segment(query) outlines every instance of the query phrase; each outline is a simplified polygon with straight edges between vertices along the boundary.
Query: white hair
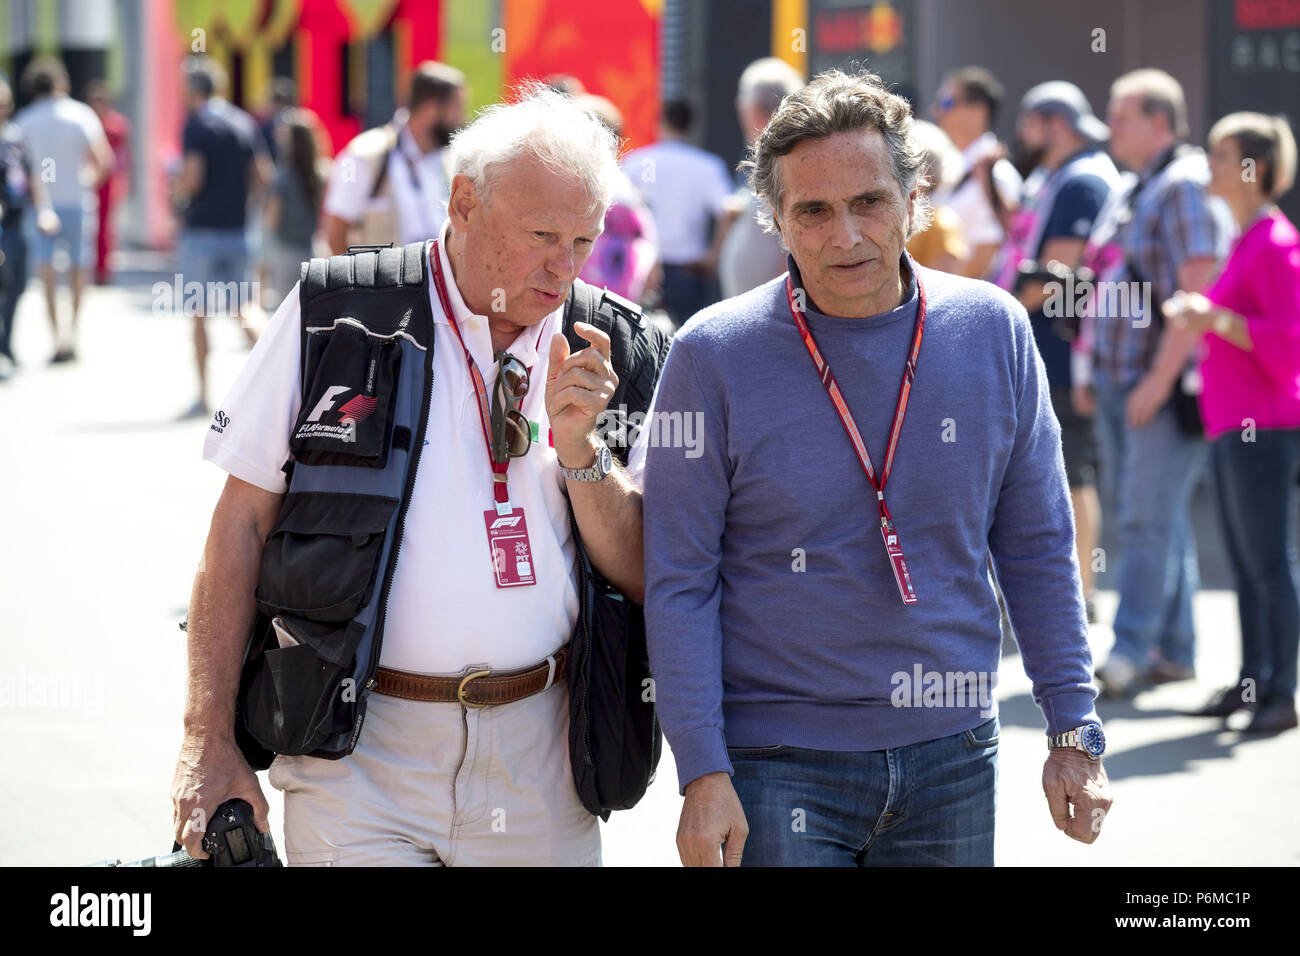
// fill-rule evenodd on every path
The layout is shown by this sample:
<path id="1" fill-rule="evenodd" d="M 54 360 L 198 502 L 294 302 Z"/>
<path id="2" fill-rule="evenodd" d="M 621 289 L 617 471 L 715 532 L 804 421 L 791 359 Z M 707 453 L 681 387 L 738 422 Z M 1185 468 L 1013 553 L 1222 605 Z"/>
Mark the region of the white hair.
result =
<path id="1" fill-rule="evenodd" d="M 494 104 L 481 110 L 473 122 L 455 134 L 451 142 L 453 175 L 466 175 L 487 203 L 494 175 L 493 168 L 522 158 L 539 162 L 558 174 L 569 176 L 584 184 L 593 206 L 608 206 L 618 171 L 619 140 L 599 119 L 565 95 L 537 82 L 526 82 L 517 87 L 514 101 Z"/>
<path id="2" fill-rule="evenodd" d="M 774 114 L 784 98 L 802 88 L 805 82 L 801 73 L 788 63 L 776 57 L 764 57 L 749 64 L 740 76 L 736 101 L 738 108 L 753 104 L 769 117 Z"/>

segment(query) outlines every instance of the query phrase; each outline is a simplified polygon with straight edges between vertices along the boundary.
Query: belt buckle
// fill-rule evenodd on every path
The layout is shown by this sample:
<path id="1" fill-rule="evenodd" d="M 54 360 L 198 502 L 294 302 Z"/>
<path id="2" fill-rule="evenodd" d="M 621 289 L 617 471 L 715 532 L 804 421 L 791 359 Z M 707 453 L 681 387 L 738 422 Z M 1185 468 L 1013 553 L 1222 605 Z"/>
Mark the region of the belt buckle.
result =
<path id="1" fill-rule="evenodd" d="M 458 687 L 457 694 L 457 700 L 464 707 L 468 709 L 479 709 L 487 705 L 486 704 L 470 702 L 466 698 L 466 689 L 469 682 L 474 679 L 490 675 L 491 671 L 485 667 L 478 670 L 472 670 L 463 677 Z"/>

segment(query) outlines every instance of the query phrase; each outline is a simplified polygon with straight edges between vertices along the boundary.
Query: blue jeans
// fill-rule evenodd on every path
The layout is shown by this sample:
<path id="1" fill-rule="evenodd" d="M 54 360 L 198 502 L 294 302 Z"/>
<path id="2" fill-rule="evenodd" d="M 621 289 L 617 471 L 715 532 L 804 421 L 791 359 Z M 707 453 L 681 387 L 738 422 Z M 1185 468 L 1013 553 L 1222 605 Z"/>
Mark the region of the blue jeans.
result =
<path id="1" fill-rule="evenodd" d="M 1125 405 L 1131 387 L 1096 387 L 1097 412 L 1094 417 L 1106 514 L 1117 514 L 1120 555 L 1117 573 L 1119 604 L 1114 623 L 1115 641 L 1112 653 L 1122 655 L 1140 667 L 1146 665 L 1154 647 L 1169 661 L 1182 667 L 1194 667 L 1195 645 L 1192 598 L 1199 585 L 1196 543 L 1189 516 L 1190 500 L 1208 452 L 1203 438 L 1187 436 L 1179 429 L 1172 403 L 1167 403 L 1147 426 L 1134 430 L 1126 422 Z"/>
<path id="2" fill-rule="evenodd" d="M 675 326 L 680 327 L 697 312 L 720 300 L 716 276 L 704 274 L 693 267 L 684 265 L 663 265 L 662 305 L 669 314 Z"/>
<path id="3" fill-rule="evenodd" d="M 999 721 L 996 716 L 973 729 L 947 737 L 881 751 L 835 752 L 783 746 L 727 749 L 734 768 L 733 783 L 750 826 L 742 857 L 742 866 L 818 866 L 993 865 Z"/>
<path id="4" fill-rule="evenodd" d="M 1257 701 L 1293 700 L 1297 685 L 1297 655 L 1300 648 L 1300 605 L 1297 598 L 1296 514 L 1300 493 L 1296 481 L 1300 468 L 1300 430 L 1259 430 L 1253 442 L 1243 441 L 1240 432 L 1229 432 L 1213 441 L 1211 457 L 1224 535 L 1236 585 L 1242 644 L 1241 679 L 1255 681 Z"/>
<path id="5" fill-rule="evenodd" d="M 247 235 L 244 229 L 220 229 L 187 227 L 181 233 L 179 239 L 179 262 L 184 284 L 185 298 L 189 298 L 189 284 L 197 281 L 203 288 L 204 314 L 237 314 L 241 306 L 255 299 L 248 285 L 249 252 Z"/>
<path id="6" fill-rule="evenodd" d="M 28 280 L 26 236 L 20 219 L 0 232 L 0 252 L 5 257 L 0 267 L 0 354 L 11 355 L 11 340 L 17 304 Z"/>
<path id="7" fill-rule="evenodd" d="M 38 267 L 51 263 L 56 245 L 61 243 L 66 245 L 71 268 L 80 269 L 94 264 L 94 249 L 97 232 L 97 205 L 56 205 L 52 208 L 59 218 L 60 226 L 58 232 L 48 236 L 37 228 L 37 216 L 34 210 L 26 214 L 30 258 L 33 264 Z"/>

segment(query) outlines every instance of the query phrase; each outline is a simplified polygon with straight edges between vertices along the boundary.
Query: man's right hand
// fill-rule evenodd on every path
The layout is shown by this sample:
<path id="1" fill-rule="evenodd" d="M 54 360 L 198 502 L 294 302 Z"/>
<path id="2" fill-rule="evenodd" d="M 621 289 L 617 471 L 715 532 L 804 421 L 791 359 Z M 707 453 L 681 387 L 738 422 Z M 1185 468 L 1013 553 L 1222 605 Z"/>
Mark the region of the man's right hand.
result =
<path id="1" fill-rule="evenodd" d="M 200 846 L 211 816 L 221 804 L 230 799 L 243 798 L 253 809 L 256 824 L 260 832 L 269 832 L 269 807 L 256 777 L 231 737 L 218 738 L 186 736 L 183 741 L 172 786 L 174 813 L 175 841 L 181 845 L 191 857 L 201 859 L 209 856 Z"/>
<path id="2" fill-rule="evenodd" d="M 740 866 L 748 826 L 742 806 L 731 782 L 730 775 L 725 772 L 714 772 L 695 779 L 687 785 L 677 835 L 679 853 L 683 866 Z"/>

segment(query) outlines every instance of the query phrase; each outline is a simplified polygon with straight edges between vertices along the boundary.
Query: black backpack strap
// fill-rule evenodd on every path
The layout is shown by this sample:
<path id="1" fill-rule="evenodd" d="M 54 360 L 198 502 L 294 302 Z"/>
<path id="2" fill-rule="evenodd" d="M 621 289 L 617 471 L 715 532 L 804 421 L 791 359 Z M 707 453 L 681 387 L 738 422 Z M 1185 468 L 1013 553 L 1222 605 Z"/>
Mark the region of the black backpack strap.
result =
<path id="1" fill-rule="evenodd" d="M 609 335 L 611 342 L 611 363 L 620 383 L 610 401 L 600 431 L 615 457 L 624 465 L 639 428 L 627 416 L 638 413 L 635 421 L 642 421 L 649 408 L 668 349 L 669 339 L 658 327 L 648 322 L 637 305 L 606 289 L 599 290 L 580 280 L 575 280 L 566 307 L 564 331 L 572 352 L 587 348 L 589 343 L 578 334 L 574 327 L 578 322 L 588 323 Z"/>
<path id="2" fill-rule="evenodd" d="M 373 246 L 352 247 L 347 253 L 328 257 L 317 257 L 301 264 L 299 288 L 301 349 L 300 354 L 300 382 L 307 356 L 307 327 L 316 320 L 312 304 L 326 298 L 406 286 L 423 287 L 427 281 L 427 242 L 421 241 L 394 248 Z"/>

